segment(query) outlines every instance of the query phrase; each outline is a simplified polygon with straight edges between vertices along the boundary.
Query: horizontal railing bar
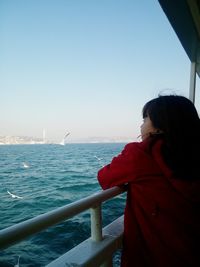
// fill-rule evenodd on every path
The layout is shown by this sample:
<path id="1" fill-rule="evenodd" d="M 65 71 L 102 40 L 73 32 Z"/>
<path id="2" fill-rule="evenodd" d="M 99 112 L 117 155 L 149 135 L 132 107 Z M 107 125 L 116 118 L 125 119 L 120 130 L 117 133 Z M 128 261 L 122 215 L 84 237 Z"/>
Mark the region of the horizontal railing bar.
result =
<path id="1" fill-rule="evenodd" d="M 98 266 L 103 263 L 105 259 L 109 260 L 114 252 L 122 246 L 122 239 L 124 227 L 124 216 L 121 216 L 107 226 L 103 228 L 103 240 L 100 242 L 94 242 L 91 237 L 81 243 L 62 255 L 58 258 L 46 265 L 46 267 L 53 267 L 80 266 L 89 267 Z"/>
<path id="2" fill-rule="evenodd" d="M 4 229 L 0 231 L 0 250 L 8 247 L 23 240 L 28 237 L 41 231 L 49 227 L 61 222 L 74 216 L 88 209 L 96 206 L 103 202 L 116 196 L 120 194 L 125 191 L 126 191 L 126 187 L 115 187 L 99 192 L 92 195 L 79 200 L 52 211 L 46 213 L 33 218 L 14 225 Z"/>

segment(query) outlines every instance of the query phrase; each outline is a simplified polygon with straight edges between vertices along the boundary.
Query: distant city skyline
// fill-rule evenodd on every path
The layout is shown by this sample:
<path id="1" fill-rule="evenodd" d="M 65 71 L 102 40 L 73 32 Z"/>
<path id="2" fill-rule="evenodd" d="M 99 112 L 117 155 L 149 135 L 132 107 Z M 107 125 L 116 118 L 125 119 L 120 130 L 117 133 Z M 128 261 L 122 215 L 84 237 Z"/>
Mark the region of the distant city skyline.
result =
<path id="1" fill-rule="evenodd" d="M 72 143 L 127 143 L 132 141 L 134 139 L 131 137 L 105 137 L 95 137 L 79 138 L 68 138 L 65 140 L 63 139 L 58 141 L 54 140 L 48 140 L 48 139 L 43 137 L 43 138 L 32 136 L 0 136 L 0 145 L 9 145 L 28 144 L 51 144 L 66 145 Z"/>
<path id="2" fill-rule="evenodd" d="M 113 0 L 106 1 L 78 0 L 42 0 L 17 0 L 0 0 L 0 59 L 0 89 L 0 136 L 34 136 L 43 139 L 43 129 L 45 129 L 45 138 L 58 142 L 62 139 L 66 132 L 70 132 L 69 140 L 86 140 L 93 137 L 116 139 L 120 137 L 132 138 L 136 140 L 140 130 L 142 108 L 145 103 L 159 94 L 174 93 L 188 97 L 189 91 L 190 62 L 186 54 L 158 2 L 154 0 L 142 1 L 127 0 L 123 1 Z M 197 98 L 199 98 L 199 80 L 197 76 Z"/>

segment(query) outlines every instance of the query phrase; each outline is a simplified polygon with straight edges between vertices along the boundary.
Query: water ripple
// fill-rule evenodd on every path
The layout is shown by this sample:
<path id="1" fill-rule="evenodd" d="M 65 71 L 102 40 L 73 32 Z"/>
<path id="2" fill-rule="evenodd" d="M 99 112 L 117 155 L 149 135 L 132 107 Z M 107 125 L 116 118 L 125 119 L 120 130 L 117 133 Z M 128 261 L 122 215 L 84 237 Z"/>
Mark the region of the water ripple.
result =
<path id="1" fill-rule="evenodd" d="M 0 146 L 0 183 L 1 181 L 0 194 L 1 200 L 0 207 L 1 229 L 67 204 L 100 190 L 96 177 L 97 172 L 101 165 L 111 160 L 113 156 L 117 154 L 121 151 L 123 144 L 70 144 L 63 147 L 55 145 L 26 145 Z M 27 267 L 37 267 L 44 266 L 48 263 L 85 239 L 89 237 L 90 233 L 90 216 L 88 211 L 82 213 L 76 217 L 52 227 L 18 244 L 0 252 L 0 267 L 14 266 L 17 261 L 18 255 L 20 255 L 20 266 Z M 124 197 L 120 196 L 111 201 L 103 205 L 103 210 L 104 224 L 109 223 L 123 213 L 124 205 Z M 12 198 L 7 191 L 24 198 L 20 199 Z M 109 213 L 109 217 L 104 215 Z"/>

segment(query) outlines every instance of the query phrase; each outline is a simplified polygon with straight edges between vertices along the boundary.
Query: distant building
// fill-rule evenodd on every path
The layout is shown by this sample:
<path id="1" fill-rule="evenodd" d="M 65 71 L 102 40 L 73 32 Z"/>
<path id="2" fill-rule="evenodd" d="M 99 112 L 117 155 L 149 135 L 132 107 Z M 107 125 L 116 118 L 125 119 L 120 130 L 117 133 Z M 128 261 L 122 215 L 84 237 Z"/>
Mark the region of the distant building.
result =
<path id="1" fill-rule="evenodd" d="M 0 136 L 0 145 L 4 145 L 19 144 L 43 144 L 44 142 L 43 138 L 39 138 L 23 136 Z M 45 143 L 47 143 L 46 141 Z"/>

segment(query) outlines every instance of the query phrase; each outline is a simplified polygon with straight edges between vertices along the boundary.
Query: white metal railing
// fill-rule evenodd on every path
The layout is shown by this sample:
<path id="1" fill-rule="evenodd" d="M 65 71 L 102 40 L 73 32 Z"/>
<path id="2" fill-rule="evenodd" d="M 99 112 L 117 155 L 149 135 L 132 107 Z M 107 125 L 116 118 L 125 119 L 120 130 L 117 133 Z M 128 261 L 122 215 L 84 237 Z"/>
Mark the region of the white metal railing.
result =
<path id="1" fill-rule="evenodd" d="M 9 227 L 0 231 L 0 249 L 4 249 L 10 246 L 23 240 L 28 237 L 41 231 L 49 227 L 61 222 L 74 216 L 86 210 L 91 209 L 91 241 L 100 244 L 100 241 L 106 243 L 102 234 L 101 209 L 101 203 L 114 197 L 126 191 L 126 187 L 113 187 L 113 188 L 98 192 L 92 195 L 62 207 L 46 213 L 25 221 Z M 97 266 L 93 265 L 67 265 L 66 261 L 64 266 Z M 105 228 L 105 235 L 107 230 Z M 96 248 L 96 253 L 98 250 Z M 103 266 L 108 266 L 107 264 Z"/>
<path id="2" fill-rule="evenodd" d="M 92 238 L 89 238 L 78 245 L 66 253 L 50 263 L 46 267 L 72 267 L 78 266 L 91 267 L 95 267 L 99 266 L 108 267 L 112 266 L 112 256 L 114 252 L 118 249 L 122 247 L 123 229 L 123 215 L 116 220 L 104 228 L 103 229 L 103 237 L 102 241 L 93 241 Z"/>

